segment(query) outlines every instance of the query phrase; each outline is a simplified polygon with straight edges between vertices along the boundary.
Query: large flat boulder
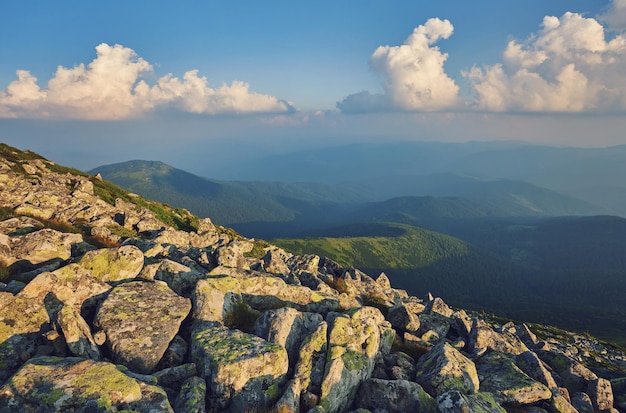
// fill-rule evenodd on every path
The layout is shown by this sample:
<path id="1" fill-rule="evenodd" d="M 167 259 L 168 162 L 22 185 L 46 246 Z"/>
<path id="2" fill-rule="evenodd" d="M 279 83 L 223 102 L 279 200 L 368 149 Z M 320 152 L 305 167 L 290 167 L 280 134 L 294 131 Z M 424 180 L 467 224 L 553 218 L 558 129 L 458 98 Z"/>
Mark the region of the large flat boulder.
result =
<path id="1" fill-rule="evenodd" d="M 140 249 L 131 245 L 121 246 L 123 247 L 111 248 L 105 248 L 87 252 L 81 259 L 78 264 L 91 272 L 97 278 L 105 282 L 115 282 L 123 280 L 127 280 L 135 278 L 140 272 L 144 264 L 144 256 Z"/>
<path id="2" fill-rule="evenodd" d="M 264 340 L 256 336 L 221 326 L 196 329 L 192 337 L 192 361 L 196 363 L 199 372 L 207 384 L 207 406 L 212 411 L 220 411 L 224 409 L 234 413 L 266 408 L 276 402 L 280 396 L 280 386 L 286 377 L 288 370 L 288 356 L 284 347 Z"/>
<path id="3" fill-rule="evenodd" d="M 33 412 L 51 412 L 72 411 L 91 412 L 132 411 L 143 413 L 158 412 L 173 412 L 165 392 L 158 387 L 149 385 L 128 376 L 111 363 L 101 362 L 79 358 L 38 357 L 30 360 L 0 389 L 0 406 L 5 406 L 1 411 L 10 413 Z"/>
<path id="4" fill-rule="evenodd" d="M 115 362 L 126 366 L 133 371 L 140 373 L 149 373 L 153 371 L 177 333 L 182 322 L 191 310 L 191 304 L 189 300 L 179 296 L 174 292 L 163 282 L 151 282 L 133 281 L 115 287 L 99 308 L 94 321 L 95 325 L 106 333 L 106 346 Z"/>

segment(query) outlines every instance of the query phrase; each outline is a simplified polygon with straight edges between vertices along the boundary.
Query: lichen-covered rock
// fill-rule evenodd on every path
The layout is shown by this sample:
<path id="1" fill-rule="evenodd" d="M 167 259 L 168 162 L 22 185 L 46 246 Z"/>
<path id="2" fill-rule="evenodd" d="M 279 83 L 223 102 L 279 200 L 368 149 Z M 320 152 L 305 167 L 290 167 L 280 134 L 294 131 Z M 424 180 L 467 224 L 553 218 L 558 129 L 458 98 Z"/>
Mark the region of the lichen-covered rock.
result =
<path id="1" fill-rule="evenodd" d="M 157 370 L 164 369 L 177 366 L 183 364 L 188 352 L 188 344 L 180 335 L 176 335 L 169 345 L 159 363 L 157 366 Z"/>
<path id="2" fill-rule="evenodd" d="M 512 359 L 508 357 L 504 354 L 493 351 L 485 354 L 476 360 L 476 366 L 481 385 L 481 390 L 493 393 L 496 398 L 501 404 L 514 405 L 525 405 L 534 403 L 543 400 L 550 400 L 552 396 L 551 391 L 544 385 L 532 379 L 516 366 Z"/>
<path id="3" fill-rule="evenodd" d="M 453 390 L 466 394 L 471 394 L 479 391 L 479 381 L 476 368 L 473 362 L 445 341 L 441 341 L 418 360 L 416 368 L 416 381 L 423 386 L 425 390 L 434 396 Z"/>
<path id="4" fill-rule="evenodd" d="M 207 382 L 208 394 L 208 401 L 207 405 L 210 409 L 217 410 L 228 408 L 230 412 L 243 412 L 255 409 L 262 409 L 276 402 L 280 396 L 279 388 L 286 377 L 288 369 L 288 358 L 286 350 L 281 346 L 266 341 L 256 336 L 223 327 L 210 327 L 193 331 L 191 360 L 198 366 L 198 370 Z"/>
<path id="5" fill-rule="evenodd" d="M 470 395 L 466 395 L 457 391 L 451 391 L 438 396 L 436 400 L 439 413 L 506 413 L 506 410 L 498 404 L 490 393 L 481 392 Z"/>
<path id="6" fill-rule="evenodd" d="M 346 314 L 330 313 L 327 318 L 329 325 L 329 332 L 328 353 L 324 377 L 321 387 L 320 404 L 327 412 L 332 413 L 343 410 L 350 405 L 361 382 L 370 378 L 374 367 L 377 355 L 382 352 L 387 352 L 391 344 L 385 342 L 390 339 L 393 341 L 393 335 L 387 335 L 385 330 L 392 330 L 389 324 L 378 309 L 371 307 L 364 307 Z"/>
<path id="7" fill-rule="evenodd" d="M 5 266 L 9 266 L 19 261 L 23 261 L 33 266 L 39 264 L 49 261 L 54 260 L 64 261 L 70 258 L 72 245 L 83 241 L 81 234 L 64 233 L 51 229 L 42 229 L 20 236 L 10 237 L 10 250 L 2 254 L 0 249 L 0 260 Z"/>
<path id="8" fill-rule="evenodd" d="M 553 395 L 551 399 L 549 408 L 550 412 L 555 413 L 580 413 L 570 402 L 569 395 L 566 389 L 561 388 L 557 390 L 553 390 Z"/>
<path id="9" fill-rule="evenodd" d="M 590 397 L 595 410 L 597 411 L 604 411 L 613 408 L 614 397 L 610 381 L 603 378 L 599 378 L 591 381 L 588 384 L 587 393 Z"/>
<path id="10" fill-rule="evenodd" d="M 249 266 L 244 254 L 245 254 L 251 251 L 254 245 L 252 241 L 246 240 L 242 240 L 240 241 L 232 241 L 226 245 L 217 248 L 215 254 L 216 262 L 218 266 L 222 266 L 243 269 L 249 269 Z"/>
<path id="11" fill-rule="evenodd" d="M 297 364 L 294 370 L 294 378 L 297 382 L 297 385 L 303 394 L 308 393 L 319 395 L 321 391 L 321 385 L 325 369 L 326 358 L 328 345 L 327 338 L 328 324 L 324 321 L 310 334 L 304 340 L 300 347 Z"/>
<path id="12" fill-rule="evenodd" d="M 237 277 L 227 276 L 215 276 L 201 280 L 197 284 L 193 294 L 194 308 L 194 318 L 205 321 L 214 321 L 223 323 L 227 315 L 235 305 L 244 301 L 253 308 L 262 311 L 284 307 L 290 307 L 301 311 L 325 314 L 338 308 L 339 302 L 336 296 L 314 291 L 306 287 L 291 285 L 286 284 L 282 279 L 272 276 L 255 275 L 251 276 L 239 273 Z"/>
<path id="13" fill-rule="evenodd" d="M 31 232 L 43 228 L 43 224 L 39 221 L 33 218 L 25 216 L 20 216 L 11 218 L 10 218 L 0 222 L 0 234 L 12 236 L 16 236 L 21 234 Z"/>
<path id="14" fill-rule="evenodd" d="M 591 381 L 599 379 L 597 375 L 580 363 L 562 353 L 542 350 L 537 350 L 538 356 L 549 365 L 553 370 L 557 372 L 560 379 L 559 385 L 567 388 L 571 394 L 579 392 L 586 392 Z"/>
<path id="15" fill-rule="evenodd" d="M 285 347 L 289 356 L 290 366 L 294 366 L 297 360 L 298 353 L 303 340 L 319 326 L 324 320 L 320 314 L 312 313 L 304 313 L 292 308 L 284 307 L 279 309 L 266 311 L 257 321 L 254 328 L 254 334 L 268 341 Z"/>
<path id="16" fill-rule="evenodd" d="M 57 318 L 57 322 L 64 336 L 67 347 L 74 356 L 88 358 L 95 360 L 100 360 L 101 356 L 100 351 L 91 334 L 89 326 L 79 313 L 73 308 L 69 306 L 64 306 L 58 313 Z"/>
<path id="17" fill-rule="evenodd" d="M 197 375 L 186 380 L 183 384 L 174 404 L 174 409 L 176 413 L 205 413 L 206 397 L 206 381 Z"/>
<path id="18" fill-rule="evenodd" d="M 292 255 L 281 249 L 270 249 L 261 259 L 263 270 L 268 273 L 275 274 L 281 274 L 285 275 L 290 273 L 290 270 L 286 262 Z"/>
<path id="19" fill-rule="evenodd" d="M 144 255 L 137 247 L 129 245 L 116 248 L 101 249 L 88 252 L 82 257 L 78 264 L 91 272 L 97 278 L 105 282 L 113 282 L 132 279 L 136 277 L 140 272 L 144 263 Z"/>
<path id="20" fill-rule="evenodd" d="M 403 331 L 407 331 L 411 333 L 417 333 L 420 327 L 420 321 L 417 315 L 411 312 L 405 305 L 401 303 L 394 306 L 388 309 L 387 314 L 387 320 L 391 322 L 392 326 L 397 330 Z"/>
<path id="21" fill-rule="evenodd" d="M 540 382 L 552 390 L 559 388 L 554 379 L 543 363 L 535 353 L 530 351 L 528 351 L 518 355 L 516 358 L 516 363 L 519 368 L 532 378 Z"/>
<path id="22" fill-rule="evenodd" d="M 178 331 L 182 322 L 191 310 L 191 304 L 189 300 L 175 294 L 165 283 L 159 282 L 154 283 L 137 281 L 116 286 L 99 308 L 95 318 L 95 325 L 105 331 L 107 337 L 106 346 L 115 362 L 126 366 L 131 370 L 141 373 L 150 373 L 157 365 L 174 337 Z"/>
<path id="23" fill-rule="evenodd" d="M 129 377 L 116 368 L 114 364 L 78 358 L 39 357 L 29 360 L 0 390 L 0 406 L 6 407 L 3 411 L 15 413 L 29 411 L 33 412 L 56 411 L 78 411 L 103 412 L 129 410 L 145 413 L 156 411 L 174 413 L 164 391 L 157 387 L 149 385 Z"/>
<path id="24" fill-rule="evenodd" d="M 474 322 L 469 338 L 468 344 L 470 351 L 477 353 L 488 349 L 502 353 L 517 355 L 529 350 L 519 338 L 513 334 L 507 331 L 500 333 L 494 331 L 485 321 L 476 319 Z"/>
<path id="25" fill-rule="evenodd" d="M 431 314 L 436 313 L 442 315 L 446 317 L 451 317 L 455 310 L 450 309 L 448 305 L 439 297 L 436 297 L 426 303 L 424 311 L 425 314 Z"/>
<path id="26" fill-rule="evenodd" d="M 373 411 L 385 411 L 389 413 L 403 413 L 407 412 L 434 413 L 437 411 L 436 402 L 419 384 L 405 380 L 382 380 L 373 378 L 363 382 L 360 386 L 355 401 L 356 407 L 367 409 Z"/>
<path id="27" fill-rule="evenodd" d="M 171 289 L 181 296 L 188 297 L 190 296 L 199 280 L 206 277 L 203 273 L 194 270 L 187 266 L 171 260 L 166 259 L 162 261 L 157 270 L 154 277 L 157 280 L 165 281 Z"/>
<path id="28" fill-rule="evenodd" d="M 156 379 L 159 386 L 176 391 L 176 392 L 180 391 L 181 387 L 185 381 L 197 374 L 197 368 L 195 363 L 188 363 L 173 367 L 172 367 L 157 371 L 153 375 Z"/>
<path id="29" fill-rule="evenodd" d="M 50 330 L 50 315 L 42 299 L 16 296 L 0 309 L 0 382 L 4 382 L 8 377 L 16 371 L 18 367 L 35 353 L 35 340 L 42 334 Z M 57 307 L 51 310 L 58 311 Z M 55 303 L 51 304 L 56 307 Z"/>
<path id="30" fill-rule="evenodd" d="M 590 397 L 586 393 L 580 392 L 576 392 L 571 397 L 571 404 L 576 408 L 579 413 L 594 413 L 594 409 L 592 401 Z"/>

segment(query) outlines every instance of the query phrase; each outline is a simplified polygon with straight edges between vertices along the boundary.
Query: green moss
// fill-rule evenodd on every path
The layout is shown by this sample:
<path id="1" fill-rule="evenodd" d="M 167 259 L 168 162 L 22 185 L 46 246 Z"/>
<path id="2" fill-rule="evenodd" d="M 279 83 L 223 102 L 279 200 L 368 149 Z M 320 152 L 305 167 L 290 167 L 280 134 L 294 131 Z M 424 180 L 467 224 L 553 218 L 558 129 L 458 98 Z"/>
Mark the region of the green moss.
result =
<path id="1" fill-rule="evenodd" d="M 85 399 L 95 399 L 100 407 L 110 409 L 115 401 L 123 397 L 125 400 L 132 401 L 141 399 L 141 389 L 137 382 L 119 371 L 115 365 L 106 363 L 86 370 L 78 377 L 75 383 L 76 387 L 81 389 L 81 396 Z"/>
<path id="2" fill-rule="evenodd" d="M 266 390 L 265 391 L 265 396 L 268 401 L 272 402 L 278 399 L 281 395 L 281 391 L 280 387 L 278 383 L 274 383 Z"/>

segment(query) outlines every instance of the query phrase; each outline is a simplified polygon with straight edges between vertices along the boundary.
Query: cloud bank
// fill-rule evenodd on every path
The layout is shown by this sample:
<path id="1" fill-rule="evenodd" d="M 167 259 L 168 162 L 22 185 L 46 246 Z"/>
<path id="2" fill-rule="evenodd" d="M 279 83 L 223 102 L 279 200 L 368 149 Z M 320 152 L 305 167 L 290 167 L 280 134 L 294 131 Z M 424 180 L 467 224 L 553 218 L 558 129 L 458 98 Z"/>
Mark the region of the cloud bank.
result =
<path id="1" fill-rule="evenodd" d="M 441 39 L 448 39 L 453 34 L 453 25 L 447 20 L 432 18 L 423 25 L 418 26 L 401 46 L 379 46 L 370 57 L 370 65 L 375 72 L 383 77 L 383 94 L 373 95 L 366 91 L 348 96 L 336 106 L 344 112 L 356 112 L 379 111 L 397 109 L 407 111 L 433 111 L 451 108 L 457 106 L 459 87 L 445 72 L 444 65 L 448 55 L 433 45 Z"/>
<path id="2" fill-rule="evenodd" d="M 17 70 L 17 80 L 10 83 L 5 91 L 0 91 L 0 118 L 58 118 L 71 119 L 114 120 L 140 117 L 161 109 L 208 115 L 288 112 L 294 110 L 290 104 L 275 97 L 252 92 L 246 82 L 236 81 L 229 85 L 223 84 L 217 88 L 211 88 L 205 77 L 200 77 L 197 70 L 187 71 L 181 79 L 169 74 L 158 79 L 152 87 L 142 78 L 153 71 L 152 65 L 137 55 L 132 49 L 118 45 L 111 46 L 104 43 L 96 47 L 97 57 L 86 66 L 81 64 L 72 68 L 59 67 L 44 89 L 40 88 L 35 77 L 26 70 Z"/>
<path id="3" fill-rule="evenodd" d="M 492 112 L 550 112 L 554 113 L 607 112 L 623 112 L 626 108 L 626 36 L 618 31 L 626 28 L 626 0 L 615 0 L 603 15 L 596 19 L 569 12 L 560 17 L 546 16 L 539 31 L 531 35 L 524 42 L 510 41 L 502 54 L 502 62 L 491 66 L 475 67 L 460 73 L 469 83 L 472 97 L 463 99 L 459 95 L 459 87 L 443 68 L 448 55 L 441 52 L 435 43 L 452 35 L 454 26 L 447 20 L 431 19 L 416 28 L 402 46 L 379 46 L 370 58 L 370 64 L 374 71 L 383 77 L 383 93 L 375 94 L 364 91 L 347 96 L 336 106 L 345 113 L 387 111 L 412 111 L 419 112 L 465 110 Z M 612 30 L 619 30 L 612 36 L 608 35 L 600 20 L 607 22 Z"/>
<path id="4" fill-rule="evenodd" d="M 471 82 L 476 95 L 475 104 L 479 110 L 496 111 L 560 112 L 613 111 L 626 109 L 626 37 L 619 35 L 607 42 L 604 28 L 597 20 L 569 12 L 560 17 L 546 16 L 539 31 L 523 43 L 509 42 L 503 54 L 503 63 L 481 68 L 475 68 L 463 73 Z"/>

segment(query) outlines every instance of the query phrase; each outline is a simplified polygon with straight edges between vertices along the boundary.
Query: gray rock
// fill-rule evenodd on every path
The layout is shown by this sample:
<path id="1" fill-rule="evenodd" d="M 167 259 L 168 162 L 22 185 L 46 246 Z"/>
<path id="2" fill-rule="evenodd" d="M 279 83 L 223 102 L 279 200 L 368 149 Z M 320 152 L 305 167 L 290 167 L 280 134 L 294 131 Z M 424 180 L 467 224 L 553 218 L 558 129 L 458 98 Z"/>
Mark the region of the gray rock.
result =
<path id="1" fill-rule="evenodd" d="M 266 341 L 256 336 L 223 327 L 211 327 L 197 330 L 193 333 L 191 356 L 202 376 L 207 381 L 209 409 L 219 410 L 228 408 L 230 412 L 243 412 L 252 409 L 263 409 L 275 403 L 280 396 L 279 389 L 286 376 L 288 369 L 288 355 L 283 347 Z"/>
<path id="2" fill-rule="evenodd" d="M 329 346 L 324 378 L 321 386 L 320 405 L 329 413 L 341 411 L 351 404 L 357 389 L 361 382 L 370 378 L 374 367 L 376 358 L 388 346 L 384 342 L 393 337 L 385 334 L 384 330 L 388 329 L 392 331 L 389 324 L 378 309 L 371 307 L 364 307 L 348 314 L 330 313 L 327 318 L 329 325 Z"/>
<path id="3" fill-rule="evenodd" d="M 146 384 L 128 376 L 116 368 L 114 364 L 79 358 L 38 357 L 32 359 L 22 367 L 0 391 L 0 406 L 7 406 L 6 412 L 72 411 L 78 407 L 83 411 L 111 411 L 130 410 L 147 413 L 151 411 L 173 412 L 165 392 L 158 387 Z"/>
<path id="4" fill-rule="evenodd" d="M 71 249 L 72 245 L 83 241 L 81 234 L 64 233 L 51 229 L 41 229 L 41 230 L 10 238 L 10 251 L 4 254 L 0 253 L 0 260 L 4 265 L 9 266 L 19 261 L 24 261 L 31 265 L 36 265 L 53 260 L 57 260 L 64 261 L 71 257 Z"/>
<path id="5" fill-rule="evenodd" d="M 580 363 L 565 355 L 558 352 L 554 352 L 541 350 L 536 350 L 538 356 L 544 361 L 549 364 L 552 369 L 559 374 L 561 382 L 556 381 L 559 385 L 567 388 L 571 394 L 579 392 L 586 392 L 591 381 L 598 379 L 597 375 Z"/>
<path id="6" fill-rule="evenodd" d="M 151 373 L 159 362 L 172 340 L 179 330 L 180 325 L 191 309 L 190 301 L 177 295 L 164 283 L 160 282 L 152 283 L 148 282 L 134 281 L 115 287 L 99 308 L 95 320 L 95 326 L 105 331 L 107 337 L 106 346 L 115 362 L 126 366 L 131 370 L 141 373 Z"/>
<path id="7" fill-rule="evenodd" d="M 165 281 L 171 289 L 181 296 L 189 297 L 195 288 L 198 281 L 206 277 L 203 273 L 194 270 L 187 266 L 171 260 L 166 259 L 162 261 L 157 270 L 154 277 L 157 280 Z"/>
<path id="8" fill-rule="evenodd" d="M 557 389 L 553 390 L 553 395 L 550 401 L 550 406 L 549 410 L 553 413 L 580 413 L 570 402 L 569 394 L 567 389 L 562 388 Z"/>
<path id="9" fill-rule="evenodd" d="M 496 332 L 483 321 L 477 319 L 474 323 L 469 338 L 468 346 L 470 350 L 476 353 L 480 353 L 484 349 L 488 349 L 502 353 L 517 355 L 529 350 L 518 337 L 507 331 L 500 333 Z"/>
<path id="10" fill-rule="evenodd" d="M 183 364 L 188 352 L 188 344 L 180 335 L 176 335 L 167 348 L 164 354 L 156 368 L 159 370 L 174 367 Z"/>
<path id="11" fill-rule="evenodd" d="M 178 366 L 164 369 L 158 371 L 153 374 L 157 381 L 158 385 L 178 392 L 185 381 L 196 375 L 197 369 L 195 363 L 188 363 Z"/>
<path id="12" fill-rule="evenodd" d="M 206 403 L 206 381 L 200 377 L 194 376 L 185 381 L 181 387 L 181 389 L 175 401 L 174 409 L 176 413 L 205 413 L 206 411 L 205 407 Z"/>
<path id="13" fill-rule="evenodd" d="M 69 306 L 64 306 L 58 313 L 57 318 L 57 322 L 62 332 L 69 350 L 74 356 L 88 358 L 95 360 L 100 360 L 101 356 L 99 348 L 93 338 L 88 324 L 76 310 Z"/>
<path id="14" fill-rule="evenodd" d="M 457 391 L 450 391 L 437 397 L 436 401 L 438 410 L 439 413 L 472 413 L 476 412 L 487 413 L 506 413 L 506 410 L 503 408 L 496 402 L 491 394 L 482 392 L 470 395 L 466 395 Z"/>
<path id="15" fill-rule="evenodd" d="M 435 400 L 418 384 L 407 380 L 390 380 L 370 379 L 365 381 L 360 386 L 355 401 L 356 407 L 367 409 L 373 411 L 385 411 L 389 413 L 421 412 L 428 413 L 433 413 L 437 412 L 437 408 Z"/>
<path id="16" fill-rule="evenodd" d="M 281 274 L 285 275 L 290 273 L 290 269 L 286 263 L 292 254 L 290 254 L 281 249 L 270 249 L 261 259 L 263 268 L 265 272 L 273 274 Z"/>
<path id="17" fill-rule="evenodd" d="M 590 397 L 595 410 L 598 411 L 604 411 L 613 408 L 614 397 L 610 381 L 603 378 L 597 378 L 599 379 L 592 380 L 588 383 L 587 392 L 586 392 Z"/>
<path id="18" fill-rule="evenodd" d="M 324 373 L 328 346 L 327 339 L 328 326 L 326 322 L 322 322 L 314 331 L 305 338 L 299 349 L 298 361 L 294 370 L 294 378 L 303 394 L 308 393 L 319 395 L 321 391 L 321 385 Z"/>
<path id="19" fill-rule="evenodd" d="M 431 395 L 436 396 L 452 390 L 455 390 L 465 394 L 470 394 L 478 392 L 480 384 L 476 368 L 473 362 L 449 344 L 442 341 L 419 359 L 416 366 L 416 380 Z"/>
<path id="20" fill-rule="evenodd" d="M 97 278 L 105 282 L 114 282 L 133 279 L 140 273 L 144 263 L 144 255 L 137 247 L 129 245 L 116 248 L 102 249 L 87 252 L 77 264 L 88 270 Z"/>
<path id="21" fill-rule="evenodd" d="M 594 413 L 594 409 L 592 401 L 590 397 L 586 393 L 580 392 L 576 392 L 571 397 L 571 404 L 576 408 L 579 413 Z"/>
<path id="22" fill-rule="evenodd" d="M 431 314 L 436 313 L 442 315 L 446 317 L 451 317 L 455 310 L 450 309 L 448 305 L 439 297 L 436 297 L 431 300 L 427 302 L 424 311 L 425 314 Z"/>
<path id="23" fill-rule="evenodd" d="M 512 359 L 503 353 L 493 352 L 487 353 L 476 360 L 476 366 L 481 385 L 481 390 L 493 393 L 496 398 L 501 404 L 516 405 L 526 405 L 545 400 L 550 400 L 552 396 L 551 391 L 544 385 L 532 379 L 516 366 Z"/>
<path id="24" fill-rule="evenodd" d="M 420 320 L 417 315 L 413 313 L 403 304 L 399 304 L 392 307 L 388 309 L 387 314 L 387 320 L 391 322 L 392 326 L 397 330 L 404 332 L 416 333 L 420 327 Z"/>
<path id="25" fill-rule="evenodd" d="M 551 374 L 536 354 L 530 351 L 528 351 L 518 355 L 516 358 L 516 364 L 522 371 L 532 378 L 540 382 L 552 390 L 559 388 Z"/>
<path id="26" fill-rule="evenodd" d="M 292 308 L 284 307 L 279 309 L 266 311 L 257 321 L 254 328 L 254 334 L 270 342 L 281 345 L 286 349 L 289 356 L 290 366 L 295 366 L 297 359 L 300 347 L 304 339 L 314 331 L 324 320 L 320 314 L 300 312 Z"/>

